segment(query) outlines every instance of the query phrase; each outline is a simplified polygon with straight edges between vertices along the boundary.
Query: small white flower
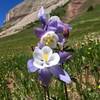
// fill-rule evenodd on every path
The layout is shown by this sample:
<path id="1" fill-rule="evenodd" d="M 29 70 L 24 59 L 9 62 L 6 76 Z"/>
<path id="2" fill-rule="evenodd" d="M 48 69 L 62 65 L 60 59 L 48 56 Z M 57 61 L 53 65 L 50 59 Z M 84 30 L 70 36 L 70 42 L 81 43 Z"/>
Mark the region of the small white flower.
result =
<path id="1" fill-rule="evenodd" d="M 40 69 L 47 68 L 45 67 L 50 67 L 54 66 L 58 64 L 60 60 L 60 55 L 59 57 L 58 53 L 53 53 L 52 49 L 50 47 L 46 46 L 45 46 L 41 49 L 37 48 L 39 47 L 35 48 L 33 57 L 34 59 L 33 65 Z"/>
<path id="2" fill-rule="evenodd" d="M 56 35 L 54 31 L 49 31 L 45 33 L 41 38 L 40 42 L 47 46 L 51 47 L 52 48 L 56 48 L 58 40 L 58 36 Z"/>

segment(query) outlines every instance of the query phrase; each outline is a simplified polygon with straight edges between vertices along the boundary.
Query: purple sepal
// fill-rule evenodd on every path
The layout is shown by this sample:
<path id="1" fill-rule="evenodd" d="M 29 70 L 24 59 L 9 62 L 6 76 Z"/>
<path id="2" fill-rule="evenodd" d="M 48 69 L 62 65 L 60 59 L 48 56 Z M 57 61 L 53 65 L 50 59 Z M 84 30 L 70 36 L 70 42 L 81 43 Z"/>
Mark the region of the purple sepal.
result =
<path id="1" fill-rule="evenodd" d="M 59 38 L 59 42 L 62 42 L 64 38 L 63 35 L 64 34 L 58 33 L 57 34 Z"/>
<path id="2" fill-rule="evenodd" d="M 41 69 L 37 72 L 39 72 L 39 79 L 42 83 L 43 85 L 48 86 L 50 82 L 52 75 L 48 69 L 46 68 L 42 69 Z"/>
<path id="3" fill-rule="evenodd" d="M 31 60 L 28 60 L 27 65 L 29 73 L 30 72 L 35 72 L 39 69 L 34 66 L 33 65 L 33 59 L 29 59 Z"/>
<path id="4" fill-rule="evenodd" d="M 51 67 L 50 70 L 51 73 L 60 80 L 68 84 L 71 82 L 70 75 L 69 77 L 68 73 L 59 66 L 53 66 L 55 67 Z"/>
<path id="5" fill-rule="evenodd" d="M 45 31 L 41 28 L 36 28 L 35 31 L 36 36 L 39 38 L 41 38 L 45 33 Z"/>
<path id="6" fill-rule="evenodd" d="M 60 63 L 63 63 L 68 60 L 71 59 L 72 55 L 68 52 L 62 51 L 59 52 L 60 59 Z"/>
<path id="7" fill-rule="evenodd" d="M 62 33 L 63 33 L 64 26 L 62 22 L 58 22 L 57 27 L 57 32 Z"/>
<path id="8" fill-rule="evenodd" d="M 48 26 L 47 31 L 52 31 L 56 32 L 57 30 L 57 28 L 56 27 Z"/>
<path id="9" fill-rule="evenodd" d="M 57 21 L 50 21 L 48 24 L 48 26 L 57 27 Z"/>
<path id="10" fill-rule="evenodd" d="M 65 75 L 60 75 L 60 80 L 64 81 L 65 83 L 70 84 L 71 83 L 71 79 L 67 72 L 64 70 L 63 70 Z"/>
<path id="11" fill-rule="evenodd" d="M 39 18 L 41 22 L 43 25 L 44 28 L 47 22 L 46 20 L 47 20 L 45 16 L 40 16 L 40 18 Z"/>

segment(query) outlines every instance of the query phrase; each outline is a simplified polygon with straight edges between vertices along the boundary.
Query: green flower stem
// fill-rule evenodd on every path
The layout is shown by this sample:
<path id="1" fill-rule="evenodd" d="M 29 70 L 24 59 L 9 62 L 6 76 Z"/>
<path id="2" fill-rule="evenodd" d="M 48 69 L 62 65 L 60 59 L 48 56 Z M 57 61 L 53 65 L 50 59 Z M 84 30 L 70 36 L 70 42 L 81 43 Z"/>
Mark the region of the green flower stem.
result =
<path id="1" fill-rule="evenodd" d="M 65 96 L 65 100 L 69 100 L 68 97 L 68 95 L 66 83 L 64 83 L 64 90 Z M 62 68 L 64 68 L 64 64 L 62 64 Z"/>
<path id="2" fill-rule="evenodd" d="M 68 95 L 66 83 L 64 83 L 64 87 L 65 93 L 65 100 L 69 100 Z"/>

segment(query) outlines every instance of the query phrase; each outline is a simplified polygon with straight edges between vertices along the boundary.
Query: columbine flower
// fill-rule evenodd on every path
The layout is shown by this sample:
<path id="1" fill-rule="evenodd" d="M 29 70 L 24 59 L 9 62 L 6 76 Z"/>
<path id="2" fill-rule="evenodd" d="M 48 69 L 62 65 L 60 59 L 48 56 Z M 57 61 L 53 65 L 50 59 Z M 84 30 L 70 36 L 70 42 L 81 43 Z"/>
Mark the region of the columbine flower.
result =
<path id="1" fill-rule="evenodd" d="M 30 59 L 27 64 L 29 72 L 36 72 L 36 70 L 39 74 L 39 79 L 41 80 L 42 84 L 46 86 L 50 84 L 49 83 L 51 79 L 52 75 L 56 76 L 58 79 L 66 83 L 70 83 L 71 81 L 71 80 L 67 72 L 60 67 L 60 62 L 59 64 L 60 60 L 60 55 L 59 57 L 58 53 L 53 53 L 52 49 L 50 47 L 46 46 L 45 46 L 41 49 L 37 47 L 35 48 L 33 56 L 33 59 Z"/>
<path id="2" fill-rule="evenodd" d="M 47 20 L 46 14 L 43 7 L 41 7 L 40 11 L 39 9 L 38 17 L 41 22 L 43 26 L 42 28 L 37 28 L 35 31 L 36 35 L 40 38 L 47 32 L 45 31 L 53 31 L 57 34 L 59 38 L 59 42 L 63 42 L 61 41 L 65 38 L 68 38 L 70 30 L 72 29 L 70 25 L 68 24 L 63 23 L 58 16 L 52 16 Z"/>
<path id="3" fill-rule="evenodd" d="M 56 48 L 57 44 L 59 38 L 58 37 L 55 33 L 56 32 L 50 31 L 46 32 L 41 38 L 40 43 L 41 43 L 52 48 Z"/>

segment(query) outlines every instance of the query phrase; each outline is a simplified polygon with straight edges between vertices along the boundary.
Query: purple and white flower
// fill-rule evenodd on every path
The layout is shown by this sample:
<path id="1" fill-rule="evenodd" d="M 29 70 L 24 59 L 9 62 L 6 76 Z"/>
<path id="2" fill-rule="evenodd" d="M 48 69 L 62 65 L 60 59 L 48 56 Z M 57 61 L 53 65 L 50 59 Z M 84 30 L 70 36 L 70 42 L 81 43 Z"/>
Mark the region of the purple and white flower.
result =
<path id="1" fill-rule="evenodd" d="M 68 24 L 63 23 L 58 16 L 52 16 L 48 19 L 46 15 L 45 11 L 43 7 L 41 7 L 40 11 L 39 9 L 38 17 L 42 24 L 43 25 L 42 28 L 37 28 L 35 31 L 36 35 L 40 38 L 48 31 L 53 31 L 57 34 L 59 38 L 59 42 L 63 42 L 61 41 L 65 38 L 68 38 L 70 30 L 73 28 Z"/>
<path id="2" fill-rule="evenodd" d="M 29 73 L 30 72 L 36 72 L 36 70 L 39 74 L 39 78 L 41 81 L 43 85 L 48 86 L 53 75 L 54 76 L 58 78 L 58 79 L 68 84 L 72 81 L 71 80 L 67 72 L 61 68 L 60 63 L 60 55 L 57 53 L 53 53 L 53 51 L 50 47 L 46 46 L 45 46 L 41 49 L 37 47 L 35 49 L 33 55 L 33 59 L 30 59 L 27 63 Z"/>
<path id="3" fill-rule="evenodd" d="M 45 33 L 41 38 L 40 43 L 44 45 L 48 46 L 52 48 L 56 48 L 57 46 L 57 45 L 59 38 L 55 32 L 53 31 L 49 31 Z"/>

